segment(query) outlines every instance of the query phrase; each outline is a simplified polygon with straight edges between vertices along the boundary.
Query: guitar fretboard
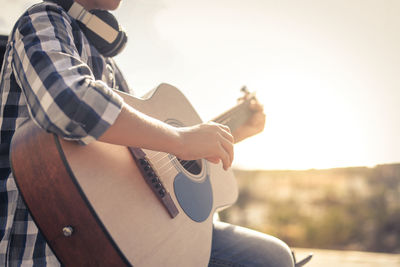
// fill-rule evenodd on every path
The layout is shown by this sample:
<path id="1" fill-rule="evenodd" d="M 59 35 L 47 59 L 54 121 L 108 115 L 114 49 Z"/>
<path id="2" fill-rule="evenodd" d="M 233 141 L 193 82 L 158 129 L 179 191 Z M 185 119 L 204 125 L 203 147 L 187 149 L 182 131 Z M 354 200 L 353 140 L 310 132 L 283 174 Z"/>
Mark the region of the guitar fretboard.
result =
<path id="1" fill-rule="evenodd" d="M 249 107 L 251 100 L 255 98 L 254 94 L 252 94 L 244 100 L 237 105 L 222 114 L 214 119 L 212 120 L 215 122 L 220 123 L 226 125 L 230 128 L 232 132 L 236 130 L 239 127 L 253 114 L 253 112 Z"/>

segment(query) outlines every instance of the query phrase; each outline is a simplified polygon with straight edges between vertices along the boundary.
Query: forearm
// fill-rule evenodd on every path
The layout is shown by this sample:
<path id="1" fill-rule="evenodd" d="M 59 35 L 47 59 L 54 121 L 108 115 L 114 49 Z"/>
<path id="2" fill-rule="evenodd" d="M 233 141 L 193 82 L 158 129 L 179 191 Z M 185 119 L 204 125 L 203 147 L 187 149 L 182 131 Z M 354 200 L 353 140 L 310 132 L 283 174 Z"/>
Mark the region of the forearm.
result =
<path id="1" fill-rule="evenodd" d="M 176 128 L 169 125 L 146 115 L 134 109 L 127 104 L 123 104 L 121 112 L 114 123 L 109 128 L 99 139 L 99 141 L 120 145 L 143 148 L 171 153 L 176 153 L 180 148 L 180 141 L 179 134 Z"/>
<path id="2" fill-rule="evenodd" d="M 165 123 L 150 117 L 136 110 L 124 103 L 121 111 L 116 120 L 99 139 L 99 141 L 120 145 L 144 148 L 159 151 L 166 152 L 174 155 L 181 159 L 190 160 L 204 158 L 214 163 L 222 162 L 225 169 L 229 168 L 233 159 L 233 138 L 229 132 L 229 128 L 225 126 L 213 123 L 204 123 L 193 126 L 176 128 Z"/>

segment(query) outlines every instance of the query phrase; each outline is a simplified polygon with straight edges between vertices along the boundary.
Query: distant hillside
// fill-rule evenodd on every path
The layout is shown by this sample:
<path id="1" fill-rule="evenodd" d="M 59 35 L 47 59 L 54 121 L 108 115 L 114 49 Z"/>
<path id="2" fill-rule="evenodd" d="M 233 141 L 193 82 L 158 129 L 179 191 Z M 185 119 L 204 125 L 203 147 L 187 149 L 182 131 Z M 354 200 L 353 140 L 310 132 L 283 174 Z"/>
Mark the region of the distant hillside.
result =
<path id="1" fill-rule="evenodd" d="M 224 220 L 256 229 L 280 237 L 292 246 L 312 247 L 334 249 L 350 249 L 396 253 L 400 253 L 400 164 L 377 165 L 375 168 L 359 167 L 296 171 L 287 170 L 267 171 L 253 171 L 235 170 L 240 190 L 239 198 L 236 205 L 223 212 L 221 216 Z"/>

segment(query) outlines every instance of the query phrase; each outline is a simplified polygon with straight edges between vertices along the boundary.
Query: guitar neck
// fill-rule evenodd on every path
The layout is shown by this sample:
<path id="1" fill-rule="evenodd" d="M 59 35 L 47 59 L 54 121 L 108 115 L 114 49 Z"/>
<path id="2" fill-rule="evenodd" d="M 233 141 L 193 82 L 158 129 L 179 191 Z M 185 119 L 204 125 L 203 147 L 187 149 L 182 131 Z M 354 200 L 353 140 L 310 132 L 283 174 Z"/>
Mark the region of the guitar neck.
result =
<path id="1" fill-rule="evenodd" d="M 227 111 L 223 113 L 219 116 L 213 119 L 212 121 L 222 124 L 227 125 L 233 133 L 237 128 L 238 128 L 244 123 L 246 122 L 249 117 L 253 114 L 253 111 L 249 108 L 250 102 L 254 97 L 250 97 Z"/>

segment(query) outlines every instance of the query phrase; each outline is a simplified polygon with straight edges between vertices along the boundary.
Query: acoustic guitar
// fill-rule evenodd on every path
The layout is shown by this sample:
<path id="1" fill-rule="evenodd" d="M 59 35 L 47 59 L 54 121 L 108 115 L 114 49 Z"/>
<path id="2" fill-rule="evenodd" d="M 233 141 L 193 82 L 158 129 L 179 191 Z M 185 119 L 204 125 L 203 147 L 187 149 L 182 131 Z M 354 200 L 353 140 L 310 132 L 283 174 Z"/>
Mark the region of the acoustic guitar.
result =
<path id="1" fill-rule="evenodd" d="M 216 210 L 227 207 L 235 202 L 238 194 L 236 182 L 231 170 L 224 171 L 221 164 L 212 164 L 203 159 L 192 161 L 184 161 L 166 153 L 109 144 L 97 141 L 85 146 L 69 141 L 64 140 L 39 128 L 31 119 L 16 130 L 11 146 L 11 164 L 16 182 L 26 204 L 37 225 L 60 262 L 67 266 L 207 266 L 210 257 L 213 215 Z M 201 119 L 192 106 L 180 91 L 171 85 L 162 84 L 142 99 L 119 92 L 126 102 L 136 109 L 148 115 L 175 126 L 188 126 L 201 123 Z M 249 103 L 252 97 L 249 97 L 214 120 L 227 125 L 233 130 L 243 123 L 251 114 Z"/>

